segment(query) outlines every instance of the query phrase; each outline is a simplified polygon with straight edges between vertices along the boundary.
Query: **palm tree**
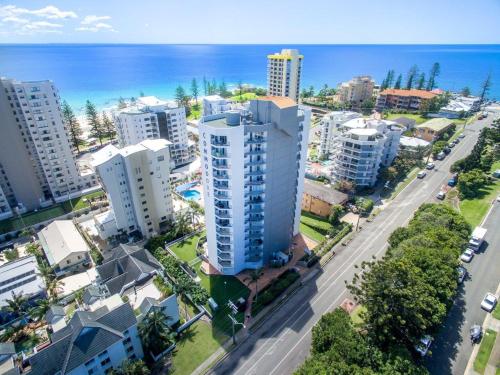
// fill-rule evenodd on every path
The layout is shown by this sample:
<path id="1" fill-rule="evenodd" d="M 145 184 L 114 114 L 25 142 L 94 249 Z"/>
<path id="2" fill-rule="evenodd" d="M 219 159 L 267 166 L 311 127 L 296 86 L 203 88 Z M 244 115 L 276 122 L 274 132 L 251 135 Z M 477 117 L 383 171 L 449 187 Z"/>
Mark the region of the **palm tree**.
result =
<path id="1" fill-rule="evenodd" d="M 156 353 L 160 353 L 174 343 L 174 335 L 167 323 L 167 319 L 171 318 L 167 316 L 159 309 L 153 307 L 139 325 L 138 329 L 144 345 L 147 349 Z"/>
<path id="2" fill-rule="evenodd" d="M 180 213 L 180 214 L 176 216 L 176 219 L 174 225 L 174 231 L 176 235 L 176 237 L 182 236 L 187 233 L 188 233 L 189 229 L 190 222 L 191 220 L 188 213 Z"/>
<path id="3" fill-rule="evenodd" d="M 52 300 L 56 300 L 58 296 L 58 293 L 62 292 L 63 288 L 61 287 L 64 286 L 64 282 L 61 281 L 54 278 L 46 282 L 46 288 L 49 295 Z"/>
<path id="4" fill-rule="evenodd" d="M 51 305 L 50 301 L 46 299 L 42 299 L 38 301 L 36 306 L 32 308 L 29 312 L 32 317 L 38 321 L 44 319 L 45 315 L 49 309 Z"/>
<path id="5" fill-rule="evenodd" d="M 142 360 L 137 360 L 133 361 L 128 359 L 124 360 L 117 372 L 117 374 L 122 375 L 149 375 L 150 371 L 146 365 Z"/>
<path id="6" fill-rule="evenodd" d="M 23 315 L 26 311 L 26 304 L 27 300 L 25 296 L 21 293 L 17 294 L 13 291 L 12 292 L 12 299 L 8 299 L 5 301 L 8 305 L 5 308 L 7 312 L 12 313 L 19 315 Z"/>
<path id="7" fill-rule="evenodd" d="M 33 242 L 26 246 L 26 252 L 31 255 L 38 257 L 42 255 L 40 249 L 39 245 Z"/>
<path id="8" fill-rule="evenodd" d="M 186 322 L 189 319 L 187 309 L 186 299 L 186 295 L 189 291 L 189 284 L 186 282 L 184 282 L 184 279 L 179 279 L 176 284 L 175 286 L 175 290 L 176 294 L 180 296 L 184 306 L 184 310 Z"/>
<path id="9" fill-rule="evenodd" d="M 263 269 L 261 268 L 257 268 L 259 269 L 252 270 L 252 271 L 249 276 L 245 279 L 247 281 L 248 279 L 249 283 L 250 284 L 255 283 L 255 291 L 256 289 L 255 301 L 257 301 L 258 293 L 258 281 L 263 275 Z"/>
<path id="10" fill-rule="evenodd" d="M 38 270 L 39 275 L 44 279 L 46 283 L 48 283 L 53 279 L 55 278 L 54 268 L 50 267 L 48 263 L 44 261 L 39 265 Z"/>

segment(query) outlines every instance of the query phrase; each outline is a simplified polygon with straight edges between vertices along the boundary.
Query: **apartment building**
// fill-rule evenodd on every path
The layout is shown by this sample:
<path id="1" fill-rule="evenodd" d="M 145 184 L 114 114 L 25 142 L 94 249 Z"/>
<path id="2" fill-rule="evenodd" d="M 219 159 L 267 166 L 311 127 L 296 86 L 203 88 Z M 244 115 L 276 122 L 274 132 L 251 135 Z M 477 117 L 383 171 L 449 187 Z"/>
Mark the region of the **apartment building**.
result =
<path id="1" fill-rule="evenodd" d="M 90 311 L 77 310 L 65 326 L 51 334 L 49 345 L 27 358 L 30 367 L 26 369 L 26 373 L 33 375 L 59 374 L 64 375 L 102 375 L 110 373 L 112 369 L 118 369 L 125 360 L 134 360 L 142 358 L 144 354 L 137 326 L 138 322 L 133 309 L 129 303 L 122 302 L 120 298 L 116 297 L 107 300 L 102 307 Z"/>
<path id="2" fill-rule="evenodd" d="M 153 140 L 145 140 L 135 145 L 119 149 L 112 145 L 106 146 L 94 155 L 93 164 L 110 201 L 115 228 L 115 234 L 124 233 L 140 232 L 144 237 L 148 238 L 159 233 L 165 224 L 173 219 L 173 211 L 169 180 L 170 171 L 169 148 L 172 143 L 164 139 L 157 139 Z"/>
<path id="3" fill-rule="evenodd" d="M 294 235 L 298 233 L 311 111 L 299 107 L 291 98 L 279 97 L 265 97 L 251 102 L 248 110 L 227 112 L 223 114 L 202 117 L 199 124 L 200 136 L 199 146 L 202 157 L 202 179 L 204 188 L 205 218 L 207 231 L 208 257 L 211 264 L 224 274 L 234 275 L 248 268 L 258 268 L 269 263 L 277 253 L 288 250 Z"/>
<path id="4" fill-rule="evenodd" d="M 184 107 L 179 107 L 174 103 L 160 100 L 152 96 L 141 97 L 136 100 L 134 105 L 129 106 L 114 113 L 113 117 L 117 132 L 119 143 L 121 147 L 134 145 L 144 140 L 151 139 L 165 139 L 171 142 L 170 151 L 170 159 L 174 168 L 183 165 L 187 164 L 194 160 L 196 147 L 194 142 L 188 139 L 187 124 L 185 109 Z"/>
<path id="5" fill-rule="evenodd" d="M 349 81 L 341 83 L 338 87 L 338 97 L 340 102 L 345 104 L 349 104 L 355 108 L 359 108 L 362 103 L 368 100 L 372 99 L 375 83 L 371 76 L 357 76 Z"/>
<path id="6" fill-rule="evenodd" d="M 397 155 L 402 128 L 392 121 L 357 118 L 347 122 L 342 125 L 342 132 L 336 139 L 332 154 L 334 155 L 334 165 L 332 171 L 332 178 L 337 181 L 344 179 L 354 182 L 357 187 L 370 187 L 376 184 L 379 170 L 381 166 L 389 166 Z"/>
<path id="7" fill-rule="evenodd" d="M 299 54 L 298 50 L 292 49 L 284 49 L 279 53 L 272 54 L 267 56 L 268 60 L 267 75 L 267 93 L 271 96 L 281 96 L 288 97 L 297 102 L 300 97 L 300 86 L 301 74 L 303 55 Z"/>
<path id="8" fill-rule="evenodd" d="M 93 187 L 95 182 L 91 175 L 80 175 L 69 138 L 68 130 L 64 124 L 60 108 L 60 98 L 57 90 L 52 81 L 20 82 L 4 78 L 0 78 L 0 152 L 0 185 L 6 200 L 11 208 L 23 212 L 37 209 L 81 195 L 83 190 Z"/>
<path id="9" fill-rule="evenodd" d="M 361 117 L 361 114 L 355 112 L 347 111 L 334 111 L 327 114 L 321 119 L 320 124 L 320 128 L 321 132 L 320 134 L 319 157 L 323 159 L 328 157 L 332 149 L 335 142 L 335 138 L 341 133 L 341 126 L 346 122 L 353 119 Z"/>
<path id="10" fill-rule="evenodd" d="M 5 185 L 1 183 L 0 184 L 0 220 L 3 220 L 9 218 L 13 216 L 13 212 L 5 195 L 1 186 Z M 1 176 L 0 179 L 1 181 Z"/>
<path id="11" fill-rule="evenodd" d="M 233 109 L 233 103 L 229 100 L 222 97 L 218 95 L 211 95 L 209 96 L 205 96 L 202 100 L 203 116 L 215 115 L 218 114 L 223 113 L 232 109 Z"/>
<path id="12" fill-rule="evenodd" d="M 376 103 L 376 108 L 378 112 L 388 109 L 401 109 L 417 111 L 423 109 L 428 101 L 437 96 L 439 93 L 413 89 L 409 90 L 397 89 L 386 89 L 378 95 Z"/>

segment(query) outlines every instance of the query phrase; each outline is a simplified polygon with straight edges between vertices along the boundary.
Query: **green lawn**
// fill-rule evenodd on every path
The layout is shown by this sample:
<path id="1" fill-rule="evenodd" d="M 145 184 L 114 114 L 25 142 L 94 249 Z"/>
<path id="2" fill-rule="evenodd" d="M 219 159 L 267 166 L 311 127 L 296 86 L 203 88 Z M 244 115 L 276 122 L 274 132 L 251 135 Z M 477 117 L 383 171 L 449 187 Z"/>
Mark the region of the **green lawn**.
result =
<path id="1" fill-rule="evenodd" d="M 482 339 L 479 351 L 474 362 L 474 370 L 481 374 L 483 374 L 485 370 L 492 350 L 496 339 L 497 333 L 495 330 L 487 329 Z"/>
<path id="2" fill-rule="evenodd" d="M 332 227 L 327 218 L 323 218 L 304 211 L 303 211 L 301 215 L 300 224 L 300 232 L 310 238 L 317 242 L 321 242 L 325 237 L 327 233 Z"/>
<path id="3" fill-rule="evenodd" d="M 190 374 L 220 347 L 220 337 L 219 339 L 213 336 L 212 329 L 208 323 L 200 320 L 194 324 L 184 332 L 182 337 L 177 343 L 176 348 L 173 353 L 172 360 L 173 369 L 172 374 L 179 375 L 186 375 Z"/>
<path id="4" fill-rule="evenodd" d="M 492 313 L 493 317 L 496 319 L 500 320 L 500 305 L 497 304 L 497 305 L 493 312 Z"/>
<path id="5" fill-rule="evenodd" d="M 229 98 L 231 100 L 237 102 L 245 102 L 250 100 L 255 99 L 258 97 L 255 93 L 244 93 L 240 96 L 241 95 L 235 95 Z"/>
<path id="6" fill-rule="evenodd" d="M 16 217 L 0 221 L 0 233 L 23 229 L 24 227 L 33 225 L 68 213 L 72 211 L 71 205 L 68 201 L 34 212 L 30 212 L 22 215 L 21 218 Z M 84 197 L 88 200 L 105 195 L 103 191 L 97 191 L 72 200 L 73 206 L 73 211 L 81 209 L 89 206 L 89 202 L 84 202 Z"/>
<path id="7" fill-rule="evenodd" d="M 366 312 L 366 308 L 363 306 L 362 305 L 358 305 L 351 314 L 351 317 L 350 315 L 352 322 L 356 325 L 360 325 L 365 321 L 361 318 L 361 314 L 365 312 Z"/>
<path id="8" fill-rule="evenodd" d="M 418 114 L 403 114 L 391 113 L 387 115 L 387 120 L 393 120 L 398 118 L 403 117 L 409 118 L 415 120 L 417 125 L 429 120 L 430 119 L 425 118 Z"/>
<path id="9" fill-rule="evenodd" d="M 181 260 L 189 262 L 197 257 L 196 252 L 196 246 L 200 238 L 204 236 L 206 232 L 202 232 L 198 233 L 193 236 L 188 238 L 173 245 L 169 247 Z"/>
<path id="10" fill-rule="evenodd" d="M 187 119 L 190 120 L 195 119 L 199 119 L 201 116 L 201 104 L 200 102 L 197 104 L 195 104 L 191 106 L 190 110 L 190 114 Z"/>

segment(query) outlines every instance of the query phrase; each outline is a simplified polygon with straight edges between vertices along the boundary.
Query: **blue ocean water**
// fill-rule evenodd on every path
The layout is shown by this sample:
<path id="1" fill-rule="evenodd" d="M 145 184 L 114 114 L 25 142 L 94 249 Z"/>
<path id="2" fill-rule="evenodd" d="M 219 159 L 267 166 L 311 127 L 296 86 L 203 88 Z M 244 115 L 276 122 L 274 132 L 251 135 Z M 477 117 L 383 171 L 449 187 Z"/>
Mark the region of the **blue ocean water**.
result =
<path id="1" fill-rule="evenodd" d="M 441 64 L 441 74 L 437 80 L 439 88 L 457 90 L 469 85 L 475 95 L 488 73 L 492 73 L 492 84 L 489 97 L 500 99 L 500 45 L 269 45 L 97 45 L 0 45 L 0 75 L 21 80 L 35 80 L 50 79 L 54 81 L 62 96 L 78 111 L 87 99 L 92 99 L 100 108 L 112 104 L 120 97 L 138 96 L 141 91 L 148 95 L 156 95 L 163 98 L 172 98 L 176 87 L 183 84 L 187 91 L 194 76 L 200 84 L 204 75 L 208 79 L 224 80 L 229 86 L 236 85 L 239 81 L 266 87 L 266 55 L 278 51 L 282 48 L 298 48 L 305 57 L 302 78 L 303 86 L 321 88 L 325 83 L 332 87 L 356 75 L 368 74 L 373 76 L 379 84 L 389 68 L 404 76 L 412 65 L 416 64 L 421 70 L 427 73 L 435 61 Z"/>

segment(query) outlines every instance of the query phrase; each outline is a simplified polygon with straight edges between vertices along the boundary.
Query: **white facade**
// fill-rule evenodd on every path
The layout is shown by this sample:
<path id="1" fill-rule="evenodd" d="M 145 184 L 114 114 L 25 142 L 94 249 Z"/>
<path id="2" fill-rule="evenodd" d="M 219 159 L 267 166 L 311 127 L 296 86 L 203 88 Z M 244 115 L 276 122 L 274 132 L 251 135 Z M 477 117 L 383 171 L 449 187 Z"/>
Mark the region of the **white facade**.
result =
<path id="1" fill-rule="evenodd" d="M 471 113 L 479 110 L 480 108 L 481 99 L 478 97 L 471 97 L 457 96 L 450 100 L 448 104 L 440 109 L 438 113 L 440 117 L 453 118 L 460 118 Z"/>
<path id="2" fill-rule="evenodd" d="M 13 212 L 5 195 L 1 186 L 0 184 L 0 220 L 3 220 L 9 218 L 13 216 Z"/>
<path id="3" fill-rule="evenodd" d="M 267 80 L 267 94 L 271 96 L 282 96 L 289 97 L 297 103 L 300 97 L 300 85 L 302 64 L 303 56 L 299 54 L 298 50 L 292 49 L 284 49 L 279 53 L 268 55 Z"/>
<path id="4" fill-rule="evenodd" d="M 0 307 L 3 307 L 7 305 L 6 301 L 12 299 L 12 294 L 20 295 L 21 294 L 28 298 L 44 295 L 45 291 L 45 285 L 43 279 L 39 273 L 38 264 L 35 256 L 27 256 L 7 263 L 0 266 Z"/>
<path id="5" fill-rule="evenodd" d="M 113 117 L 117 131 L 120 146 L 123 147 L 136 144 L 144 140 L 151 139 L 166 139 L 172 143 L 170 149 L 172 166 L 175 167 L 186 164 L 194 160 L 195 154 L 194 155 L 195 147 L 189 142 L 187 128 L 186 112 L 184 107 L 179 107 L 173 103 L 160 100 L 154 97 L 142 97 L 137 99 L 134 106 L 130 106 L 114 113 Z"/>
<path id="6" fill-rule="evenodd" d="M 346 122 L 353 119 L 361 117 L 359 113 L 347 111 L 334 111 L 327 114 L 322 118 L 320 123 L 321 131 L 320 137 L 319 156 L 321 158 L 327 158 L 334 145 L 335 139 L 341 132 L 341 126 Z"/>
<path id="7" fill-rule="evenodd" d="M 287 250 L 293 237 L 298 231 L 310 116 L 310 111 L 300 109 L 290 98 L 269 97 L 251 101 L 249 111 L 234 111 L 202 118 L 199 125 L 204 190 L 205 216 L 207 231 L 208 255 L 211 264 L 224 274 L 236 274 L 247 268 L 257 268 L 269 263 L 275 252 Z"/>
<path id="8" fill-rule="evenodd" d="M 389 166 L 397 155 L 402 130 L 397 124 L 391 121 L 370 119 L 357 118 L 349 121 L 343 124 L 341 133 L 337 138 L 333 147 L 334 163 L 332 171 L 332 176 L 336 181 L 344 179 L 355 182 L 357 187 L 372 186 L 376 183 L 379 170 L 381 166 Z"/>
<path id="9" fill-rule="evenodd" d="M 92 187 L 95 182 L 91 177 L 80 175 L 73 152 L 68 130 L 65 126 L 60 108 L 60 97 L 52 81 L 22 82 L 1 78 L 0 83 L 0 129 L 2 136 L 0 140 L 0 166 L 1 172 L 0 185 L 11 207 L 17 206 L 30 210 L 36 209 L 80 195 L 82 191 Z"/>
<path id="10" fill-rule="evenodd" d="M 349 80 L 351 81 L 341 83 L 338 88 L 338 92 L 339 100 L 343 103 L 348 103 L 354 106 L 358 107 L 365 101 L 373 98 L 375 82 L 370 76 L 359 76 Z"/>
<path id="11" fill-rule="evenodd" d="M 223 113 L 232 109 L 232 101 L 224 98 L 218 95 L 211 95 L 203 97 L 202 101 L 203 111 L 203 116 L 215 115 L 218 114 Z"/>
<path id="12" fill-rule="evenodd" d="M 136 145 L 119 149 L 111 145 L 107 146 L 94 155 L 94 165 L 110 201 L 115 220 L 117 231 L 124 233 L 129 233 L 139 230 L 143 236 L 148 238 L 159 233 L 161 224 L 170 221 L 173 216 L 172 203 L 169 180 L 170 169 L 169 150 L 171 143 L 163 139 L 143 141 Z"/>

